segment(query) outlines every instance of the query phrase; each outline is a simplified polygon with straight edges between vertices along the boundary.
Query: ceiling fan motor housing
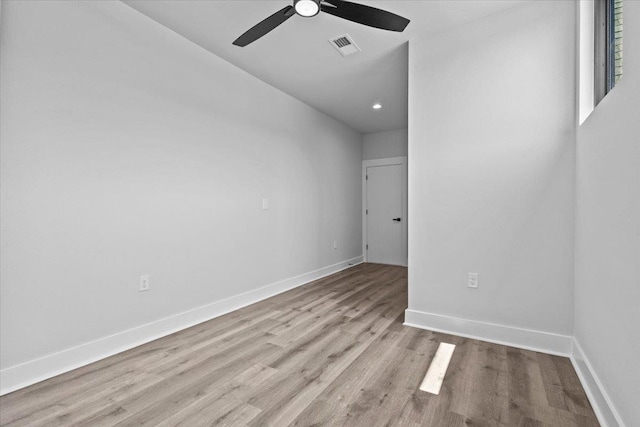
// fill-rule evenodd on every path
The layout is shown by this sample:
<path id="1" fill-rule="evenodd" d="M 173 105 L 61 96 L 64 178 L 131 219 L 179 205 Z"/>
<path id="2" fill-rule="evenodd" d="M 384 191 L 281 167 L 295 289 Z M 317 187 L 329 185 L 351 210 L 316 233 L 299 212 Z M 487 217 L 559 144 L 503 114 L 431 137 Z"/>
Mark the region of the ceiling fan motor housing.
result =
<path id="1" fill-rule="evenodd" d="M 312 17 L 316 15 L 320 12 L 320 4 L 321 0 L 294 0 L 294 7 L 296 14 L 305 17 Z"/>

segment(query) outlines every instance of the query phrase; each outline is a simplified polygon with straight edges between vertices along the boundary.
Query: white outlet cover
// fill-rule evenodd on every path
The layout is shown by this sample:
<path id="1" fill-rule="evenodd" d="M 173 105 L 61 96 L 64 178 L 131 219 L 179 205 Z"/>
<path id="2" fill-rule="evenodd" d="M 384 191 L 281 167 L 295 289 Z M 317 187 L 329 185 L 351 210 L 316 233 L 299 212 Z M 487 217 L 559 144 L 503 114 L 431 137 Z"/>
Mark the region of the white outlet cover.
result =
<path id="1" fill-rule="evenodd" d="M 479 278 L 478 277 L 478 273 L 468 273 L 467 283 L 467 287 L 477 289 L 478 287 L 478 282 Z"/>
<path id="2" fill-rule="evenodd" d="M 267 198 L 263 198 L 262 201 L 262 209 L 264 210 L 268 210 L 269 208 L 269 200 Z"/>
<path id="3" fill-rule="evenodd" d="M 139 288 L 139 292 L 148 291 L 150 287 L 150 276 L 148 275 L 141 275 L 140 277 Z"/>

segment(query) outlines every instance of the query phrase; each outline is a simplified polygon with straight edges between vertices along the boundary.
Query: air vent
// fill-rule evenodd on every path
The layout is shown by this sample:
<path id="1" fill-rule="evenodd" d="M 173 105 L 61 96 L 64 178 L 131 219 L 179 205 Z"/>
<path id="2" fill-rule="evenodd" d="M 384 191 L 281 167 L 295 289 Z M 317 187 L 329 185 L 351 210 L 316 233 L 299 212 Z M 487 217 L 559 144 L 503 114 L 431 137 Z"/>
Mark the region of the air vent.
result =
<path id="1" fill-rule="evenodd" d="M 350 35 L 346 34 L 329 40 L 330 44 L 334 46 L 342 56 L 346 56 L 354 54 L 360 52 L 361 50 L 353 40 Z"/>

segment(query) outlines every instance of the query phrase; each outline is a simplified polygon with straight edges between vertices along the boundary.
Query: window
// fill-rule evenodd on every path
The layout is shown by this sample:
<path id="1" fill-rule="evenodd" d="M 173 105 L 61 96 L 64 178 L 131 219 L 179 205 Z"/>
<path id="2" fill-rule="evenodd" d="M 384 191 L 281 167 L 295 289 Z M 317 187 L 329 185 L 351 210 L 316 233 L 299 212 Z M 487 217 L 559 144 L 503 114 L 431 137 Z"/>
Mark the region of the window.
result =
<path id="1" fill-rule="evenodd" d="M 615 85 L 622 78 L 623 72 L 623 0 L 596 0 L 595 5 L 595 68 L 594 72 L 595 94 L 595 104 L 597 104 Z"/>
<path id="2" fill-rule="evenodd" d="M 611 51 L 613 55 L 611 62 L 614 68 L 612 73 L 614 77 L 613 86 L 621 79 L 623 74 L 623 0 L 614 0 L 613 3 L 612 24 L 613 34 L 611 38 L 614 45 Z"/>

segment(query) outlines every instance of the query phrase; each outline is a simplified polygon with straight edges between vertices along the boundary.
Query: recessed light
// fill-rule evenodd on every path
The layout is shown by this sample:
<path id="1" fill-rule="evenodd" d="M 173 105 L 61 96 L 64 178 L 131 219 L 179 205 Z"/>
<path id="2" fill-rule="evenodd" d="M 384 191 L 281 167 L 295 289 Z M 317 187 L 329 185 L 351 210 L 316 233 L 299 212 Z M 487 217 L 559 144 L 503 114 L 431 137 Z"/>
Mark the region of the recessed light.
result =
<path id="1" fill-rule="evenodd" d="M 376 103 L 371 107 L 376 110 L 383 108 L 382 107 L 382 105 L 380 103 Z"/>

